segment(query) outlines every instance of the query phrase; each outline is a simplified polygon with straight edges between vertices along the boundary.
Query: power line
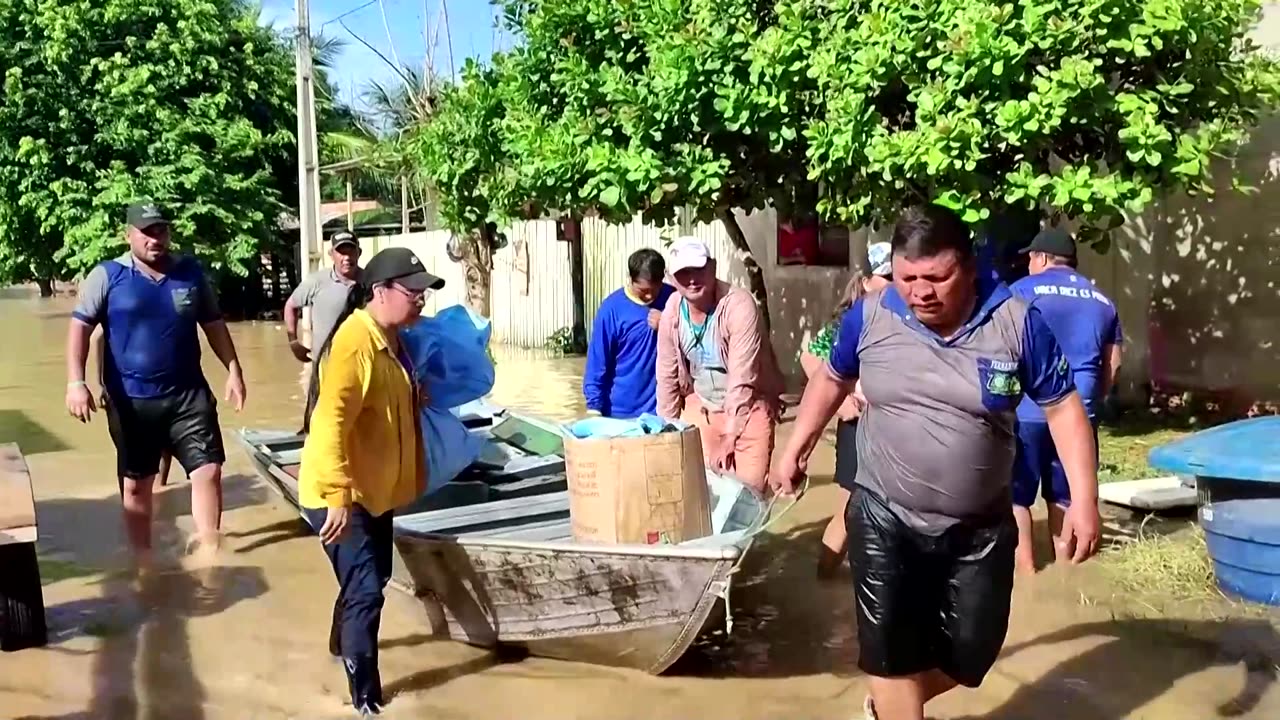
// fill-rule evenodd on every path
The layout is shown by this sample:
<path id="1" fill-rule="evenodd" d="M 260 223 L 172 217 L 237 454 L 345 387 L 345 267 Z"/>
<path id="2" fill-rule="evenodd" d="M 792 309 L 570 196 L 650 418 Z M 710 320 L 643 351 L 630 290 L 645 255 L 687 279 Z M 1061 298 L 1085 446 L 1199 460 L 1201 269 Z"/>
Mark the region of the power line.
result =
<path id="1" fill-rule="evenodd" d="M 347 17 L 363 10 L 378 3 L 378 0 L 368 0 L 368 1 L 341 14 L 321 24 L 319 27 L 321 29 L 333 23 L 338 22 Z"/>

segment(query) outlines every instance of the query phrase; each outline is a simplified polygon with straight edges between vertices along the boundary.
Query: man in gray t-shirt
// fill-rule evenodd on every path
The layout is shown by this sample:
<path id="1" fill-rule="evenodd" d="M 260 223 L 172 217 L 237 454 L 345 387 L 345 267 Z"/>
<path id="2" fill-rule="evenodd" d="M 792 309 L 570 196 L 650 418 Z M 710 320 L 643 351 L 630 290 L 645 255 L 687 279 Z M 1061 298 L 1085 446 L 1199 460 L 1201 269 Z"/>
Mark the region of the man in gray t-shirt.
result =
<path id="1" fill-rule="evenodd" d="M 858 616 L 859 667 L 871 677 L 871 695 L 863 706 L 868 720 L 919 720 L 927 701 L 959 685 L 978 687 L 996 660 L 1007 632 L 1017 534 L 1010 505 L 1010 483 L 1015 450 L 1015 410 L 1023 394 L 1043 408 L 1070 484 L 1073 500 L 1061 538 L 1079 563 L 1095 552 L 1099 526 L 1093 432 L 1057 341 L 1036 309 L 1012 295 L 1007 285 L 978 273 L 970 230 L 953 211 L 934 205 L 905 209 L 892 235 L 893 285 L 858 300 L 845 314 L 825 373 L 816 373 L 804 393 L 791 438 L 770 476 L 775 488 L 788 493 L 804 473 L 808 457 L 834 413 L 859 378 L 866 398 L 857 438 L 859 462 L 846 518 Z"/>
<path id="2" fill-rule="evenodd" d="M 304 364 L 299 380 L 307 397 L 307 415 L 311 406 L 310 390 L 311 368 L 311 357 L 323 347 L 348 301 L 351 289 L 360 276 L 359 260 L 362 250 L 357 237 L 349 232 L 339 232 L 332 237 L 331 268 L 310 274 L 297 286 L 285 303 L 284 322 L 290 349 L 294 356 Z M 303 307 L 311 307 L 311 330 L 309 343 L 305 344 L 298 338 L 298 322 Z"/>
<path id="3" fill-rule="evenodd" d="M 284 321 L 291 351 L 297 359 L 303 362 L 310 362 L 310 351 L 318 351 L 334 329 L 334 324 L 344 309 L 352 286 L 359 277 L 361 249 L 358 239 L 350 232 L 340 232 L 333 237 L 331 253 L 332 267 L 309 275 L 295 289 L 286 302 L 284 310 Z M 300 342 L 297 334 L 299 318 L 303 307 L 311 307 L 311 335 L 309 347 Z"/>

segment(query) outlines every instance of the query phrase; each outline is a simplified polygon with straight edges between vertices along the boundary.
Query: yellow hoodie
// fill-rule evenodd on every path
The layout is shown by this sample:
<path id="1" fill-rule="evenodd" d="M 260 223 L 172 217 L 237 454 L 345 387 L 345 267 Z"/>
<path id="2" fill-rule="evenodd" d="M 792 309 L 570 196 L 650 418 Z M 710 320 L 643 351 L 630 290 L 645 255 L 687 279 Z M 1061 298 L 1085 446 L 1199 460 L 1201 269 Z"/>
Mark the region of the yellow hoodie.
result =
<path id="1" fill-rule="evenodd" d="M 323 361 L 318 398 L 310 421 L 310 432 L 304 444 L 299 477 L 299 501 L 303 507 L 314 509 L 359 504 L 375 516 L 412 502 L 424 491 L 426 482 L 415 385 L 404 365 L 395 357 L 381 328 L 365 310 L 356 310 L 335 332 L 330 352 Z"/>

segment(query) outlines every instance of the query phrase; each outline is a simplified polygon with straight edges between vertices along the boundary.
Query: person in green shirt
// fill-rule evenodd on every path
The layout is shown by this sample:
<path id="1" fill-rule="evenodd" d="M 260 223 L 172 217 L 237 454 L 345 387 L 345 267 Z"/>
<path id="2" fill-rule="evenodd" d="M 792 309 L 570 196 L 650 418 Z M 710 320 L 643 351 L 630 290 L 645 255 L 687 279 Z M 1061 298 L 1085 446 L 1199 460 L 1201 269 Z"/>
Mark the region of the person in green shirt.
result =
<path id="1" fill-rule="evenodd" d="M 861 392 L 859 384 L 838 410 L 835 479 L 840 487 L 837 507 L 823 534 L 817 573 L 820 578 L 831 577 L 846 555 L 847 535 L 844 519 L 846 506 L 851 496 L 857 469 L 856 435 Z M 805 351 L 801 353 L 800 361 L 807 377 L 812 378 L 816 372 L 827 372 L 827 363 L 837 338 L 841 317 L 859 297 L 887 286 L 892 278 L 891 247 L 886 241 L 870 244 L 868 251 L 870 274 L 865 275 L 857 268 L 847 285 L 844 298 L 829 322 L 815 334 Z"/>

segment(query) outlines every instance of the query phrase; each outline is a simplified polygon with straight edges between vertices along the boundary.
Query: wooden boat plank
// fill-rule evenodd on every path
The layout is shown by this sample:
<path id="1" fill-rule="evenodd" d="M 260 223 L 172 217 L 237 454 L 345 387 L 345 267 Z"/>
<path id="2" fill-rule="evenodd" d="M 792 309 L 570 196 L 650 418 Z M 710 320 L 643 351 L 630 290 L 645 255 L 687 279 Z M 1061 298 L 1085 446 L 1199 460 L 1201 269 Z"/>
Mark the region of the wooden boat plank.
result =
<path id="1" fill-rule="evenodd" d="M 33 490 L 27 464 L 17 444 L 0 444 L 0 545 L 30 543 L 36 542 L 38 534 Z"/>
<path id="2" fill-rule="evenodd" d="M 478 531 L 460 533 L 464 537 L 473 537 L 477 538 L 492 537 L 530 541 L 550 541 L 567 539 L 571 537 L 571 525 L 567 517 L 538 522 L 515 525 L 506 525 Z"/>
<path id="3" fill-rule="evenodd" d="M 1099 499 L 1107 503 L 1138 510 L 1151 512 L 1195 507 L 1198 501 L 1198 495 L 1195 487 L 1187 487 L 1178 476 L 1106 483 L 1098 487 Z"/>

